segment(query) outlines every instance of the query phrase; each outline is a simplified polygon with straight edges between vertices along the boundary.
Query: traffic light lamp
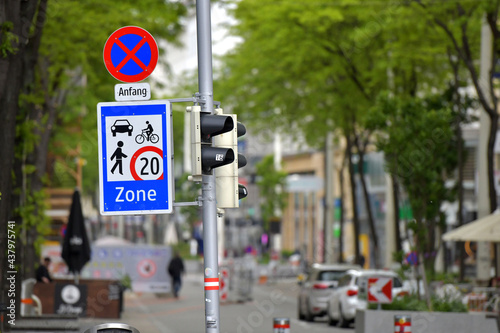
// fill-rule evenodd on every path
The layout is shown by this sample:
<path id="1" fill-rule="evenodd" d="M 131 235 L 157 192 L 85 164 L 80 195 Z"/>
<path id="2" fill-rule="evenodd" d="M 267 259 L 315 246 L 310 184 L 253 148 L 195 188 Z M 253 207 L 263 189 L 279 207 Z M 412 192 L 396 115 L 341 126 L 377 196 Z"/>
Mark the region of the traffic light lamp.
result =
<path id="1" fill-rule="evenodd" d="M 230 148 L 233 152 L 235 158 L 233 162 L 215 169 L 216 183 L 216 199 L 218 208 L 234 208 L 239 207 L 239 200 L 247 196 L 247 189 L 242 185 L 238 184 L 238 169 L 245 166 L 247 163 L 245 156 L 238 153 L 238 138 L 246 133 L 246 129 L 244 125 L 237 122 L 237 116 L 234 114 L 229 115 L 233 120 L 233 126 L 232 130 L 217 136 L 213 138 L 213 145 L 222 148 Z M 215 113 L 219 115 L 223 114 L 223 109 L 216 109 Z"/>
<path id="2" fill-rule="evenodd" d="M 191 180 L 196 181 L 202 181 L 202 174 L 209 174 L 214 169 L 232 163 L 235 159 L 234 151 L 230 148 L 218 147 L 212 144 L 212 137 L 216 137 L 224 133 L 232 131 L 234 127 L 233 117 L 226 115 L 212 115 L 208 113 L 202 113 L 200 106 L 187 107 L 187 111 L 191 113 L 191 157 L 192 175 Z"/>

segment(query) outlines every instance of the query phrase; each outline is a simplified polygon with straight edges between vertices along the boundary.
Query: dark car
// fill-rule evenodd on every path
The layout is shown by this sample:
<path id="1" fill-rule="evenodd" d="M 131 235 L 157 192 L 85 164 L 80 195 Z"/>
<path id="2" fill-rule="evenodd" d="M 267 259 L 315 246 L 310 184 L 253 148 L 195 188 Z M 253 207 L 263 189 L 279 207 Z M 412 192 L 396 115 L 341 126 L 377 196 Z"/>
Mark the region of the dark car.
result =
<path id="1" fill-rule="evenodd" d="M 120 119 L 115 121 L 115 122 L 111 127 L 111 129 L 113 136 L 116 136 L 116 133 L 128 133 L 128 137 L 132 135 L 133 127 L 126 119 Z"/>

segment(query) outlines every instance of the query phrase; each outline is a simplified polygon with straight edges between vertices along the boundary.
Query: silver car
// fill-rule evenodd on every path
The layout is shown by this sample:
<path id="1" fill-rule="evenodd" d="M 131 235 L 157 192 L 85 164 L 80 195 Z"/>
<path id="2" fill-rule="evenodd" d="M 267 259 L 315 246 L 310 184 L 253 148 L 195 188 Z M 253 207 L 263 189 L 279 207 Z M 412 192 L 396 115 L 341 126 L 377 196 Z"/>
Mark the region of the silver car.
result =
<path id="1" fill-rule="evenodd" d="M 327 302 L 327 310 L 328 324 L 333 325 L 337 324 L 341 327 L 348 327 L 350 323 L 354 322 L 355 316 L 358 309 L 362 310 L 367 308 L 368 278 L 392 278 L 392 299 L 410 293 L 403 285 L 402 281 L 396 273 L 392 271 L 382 270 L 349 270 L 339 280 L 338 288 L 332 293 Z"/>
<path id="2" fill-rule="evenodd" d="M 306 280 L 301 283 L 301 288 L 298 297 L 298 316 L 300 320 L 313 321 L 315 316 L 324 316 L 326 313 L 327 300 L 328 300 L 333 290 L 337 287 L 339 279 L 349 270 L 361 270 L 361 266 L 355 265 L 337 264 L 333 265 L 313 264 Z"/>

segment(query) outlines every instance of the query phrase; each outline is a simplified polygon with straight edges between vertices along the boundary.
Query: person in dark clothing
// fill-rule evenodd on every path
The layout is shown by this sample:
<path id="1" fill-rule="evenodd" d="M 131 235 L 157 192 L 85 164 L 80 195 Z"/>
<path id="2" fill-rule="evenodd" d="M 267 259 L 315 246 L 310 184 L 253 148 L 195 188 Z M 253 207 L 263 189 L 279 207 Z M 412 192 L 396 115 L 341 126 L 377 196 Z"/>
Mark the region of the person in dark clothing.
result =
<path id="1" fill-rule="evenodd" d="M 37 282 L 49 283 L 53 281 L 48 270 L 48 268 L 51 262 L 51 260 L 49 257 L 45 257 L 44 260 L 43 264 L 40 264 L 36 271 L 36 278 Z"/>
<path id="2" fill-rule="evenodd" d="M 181 288 L 182 284 L 182 274 L 183 274 L 185 270 L 183 261 L 179 254 L 176 252 L 173 257 L 168 266 L 168 272 L 172 279 L 173 291 L 175 299 L 176 298 L 178 298 L 179 292 Z"/>

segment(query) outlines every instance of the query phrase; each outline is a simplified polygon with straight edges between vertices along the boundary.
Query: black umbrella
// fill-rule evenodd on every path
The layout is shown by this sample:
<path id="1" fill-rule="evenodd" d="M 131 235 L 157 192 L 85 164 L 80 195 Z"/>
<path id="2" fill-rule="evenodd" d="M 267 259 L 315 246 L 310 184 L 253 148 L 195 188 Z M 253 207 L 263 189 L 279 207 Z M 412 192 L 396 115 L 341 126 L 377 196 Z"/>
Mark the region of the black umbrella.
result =
<path id="1" fill-rule="evenodd" d="M 74 273 L 77 281 L 80 272 L 84 265 L 90 260 L 91 254 L 90 246 L 85 227 L 83 215 L 80 200 L 80 195 L 78 190 L 75 190 L 72 201 L 69 218 L 63 242 L 62 253 L 62 257 L 65 261 L 70 271 Z"/>

